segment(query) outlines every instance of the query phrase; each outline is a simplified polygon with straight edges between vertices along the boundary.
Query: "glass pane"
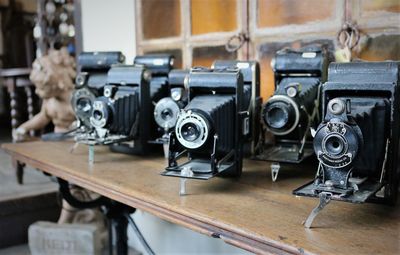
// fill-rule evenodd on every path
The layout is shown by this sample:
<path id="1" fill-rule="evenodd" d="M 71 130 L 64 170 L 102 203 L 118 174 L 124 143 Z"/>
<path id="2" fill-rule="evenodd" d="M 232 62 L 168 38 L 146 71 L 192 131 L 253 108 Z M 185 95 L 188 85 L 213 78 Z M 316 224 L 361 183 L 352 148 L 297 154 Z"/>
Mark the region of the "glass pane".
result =
<path id="1" fill-rule="evenodd" d="M 309 22 L 325 20 L 331 18 L 335 12 L 336 1 L 308 0 L 258 0 L 258 27 L 274 27 L 292 24 L 304 24 Z"/>
<path id="2" fill-rule="evenodd" d="M 174 64 L 174 68 L 178 69 L 182 69 L 183 65 L 182 60 L 182 51 L 179 49 L 171 49 L 169 50 L 159 50 L 149 51 L 145 51 L 145 54 L 171 54 L 175 57 Z"/>
<path id="3" fill-rule="evenodd" d="M 191 29 L 193 35 L 215 32 L 230 31 L 236 30 L 237 26 L 236 13 L 237 13 L 236 6 L 236 0 L 191 0 L 191 11 L 192 25 Z"/>
<path id="4" fill-rule="evenodd" d="M 361 2 L 363 11 L 379 11 L 396 12 L 400 12 L 400 1 L 398 0 L 362 0 Z"/>
<path id="5" fill-rule="evenodd" d="M 316 40 L 314 41 L 310 41 L 306 42 L 300 41 L 296 41 L 288 43 L 278 43 L 280 42 L 272 43 L 266 43 L 259 46 L 257 50 L 259 51 L 259 57 L 261 76 L 261 87 L 260 89 L 261 93 L 264 103 L 274 92 L 275 87 L 274 82 L 274 74 L 271 67 L 271 61 L 277 51 L 282 49 L 286 47 L 296 48 L 300 48 L 308 45 L 315 44 L 327 44 L 330 50 L 334 50 L 334 45 L 333 41 L 329 40 Z"/>
<path id="6" fill-rule="evenodd" d="M 142 0 L 142 25 L 143 35 L 144 39 L 149 39 L 170 37 L 179 36 L 181 32 L 180 25 L 180 0 Z"/>
<path id="7" fill-rule="evenodd" d="M 231 53 L 226 51 L 225 46 L 218 46 L 216 47 L 212 47 L 194 48 L 193 51 L 193 61 L 192 66 L 196 66 L 211 67 L 211 64 L 216 60 L 233 60 L 237 58 L 237 57 L 236 53 Z"/>
<path id="8" fill-rule="evenodd" d="M 373 61 L 396 60 L 396 61 L 400 60 L 400 35 L 384 35 L 373 38 L 369 38 L 365 41 L 361 43 L 361 52 L 358 57 L 364 60 Z"/>

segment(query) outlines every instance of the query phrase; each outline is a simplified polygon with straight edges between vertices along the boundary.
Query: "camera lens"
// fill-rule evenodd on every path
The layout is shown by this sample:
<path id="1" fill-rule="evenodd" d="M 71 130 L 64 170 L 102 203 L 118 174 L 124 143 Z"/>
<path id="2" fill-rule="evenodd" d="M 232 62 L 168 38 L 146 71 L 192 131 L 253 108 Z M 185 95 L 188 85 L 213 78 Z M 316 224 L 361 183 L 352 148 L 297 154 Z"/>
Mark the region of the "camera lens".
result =
<path id="1" fill-rule="evenodd" d="M 183 125 L 181 129 L 182 137 L 185 140 L 191 142 L 197 139 L 200 135 L 200 130 L 198 126 L 196 124 L 192 123 L 187 123 Z"/>
<path id="2" fill-rule="evenodd" d="M 333 135 L 332 135 L 325 140 L 325 148 L 328 153 L 332 155 L 338 155 L 342 154 L 345 148 L 345 142 L 343 138 L 339 136 Z"/>
<path id="3" fill-rule="evenodd" d="M 79 100 L 78 98 L 77 105 L 77 109 L 80 111 L 87 113 L 91 110 L 91 102 L 89 98 L 80 98 Z"/>
<path id="4" fill-rule="evenodd" d="M 321 163 L 326 166 L 336 168 L 344 168 L 352 164 L 358 153 L 362 145 L 363 138 L 361 130 L 357 125 L 349 125 L 334 118 L 329 122 L 320 125 L 315 134 L 313 143 L 314 147 L 314 151 Z"/>
<path id="5" fill-rule="evenodd" d="M 296 102 L 291 98 L 287 96 L 275 95 L 267 101 L 263 109 L 263 118 L 264 122 L 271 133 L 275 135 L 286 135 L 293 131 L 297 126 L 299 122 L 300 116 L 299 108 Z"/>
<path id="6" fill-rule="evenodd" d="M 263 118 L 266 125 L 269 131 L 275 135 L 286 135 L 293 131 L 297 126 L 299 122 L 300 115 L 298 107 L 295 101 L 291 98 L 287 96 L 275 95 L 266 102 L 263 112 Z"/>
<path id="7" fill-rule="evenodd" d="M 98 121 L 102 119 L 103 117 L 103 113 L 99 110 L 95 110 L 93 113 L 93 118 Z"/>
<path id="8" fill-rule="evenodd" d="M 271 107 L 267 112 L 266 119 L 267 123 L 273 128 L 278 129 L 284 127 L 288 122 L 288 113 L 286 109 L 284 108 L 275 107 Z"/>
<path id="9" fill-rule="evenodd" d="M 173 114 L 171 109 L 167 108 L 168 109 L 164 109 L 161 113 L 161 116 L 163 120 L 167 121 L 172 118 Z"/>
<path id="10" fill-rule="evenodd" d="M 164 98 L 157 102 L 157 103 L 154 110 L 154 117 L 157 124 L 161 127 L 165 129 L 169 129 L 175 126 L 178 116 L 180 109 L 179 105 L 171 98 Z"/>
<path id="11" fill-rule="evenodd" d="M 211 134 L 210 135 L 211 128 L 210 123 L 207 119 L 203 114 L 198 112 L 194 112 L 191 110 L 182 110 L 179 114 L 176 124 L 175 130 L 177 138 L 180 144 L 186 148 L 191 149 L 196 149 L 201 147 L 205 145 Z"/>

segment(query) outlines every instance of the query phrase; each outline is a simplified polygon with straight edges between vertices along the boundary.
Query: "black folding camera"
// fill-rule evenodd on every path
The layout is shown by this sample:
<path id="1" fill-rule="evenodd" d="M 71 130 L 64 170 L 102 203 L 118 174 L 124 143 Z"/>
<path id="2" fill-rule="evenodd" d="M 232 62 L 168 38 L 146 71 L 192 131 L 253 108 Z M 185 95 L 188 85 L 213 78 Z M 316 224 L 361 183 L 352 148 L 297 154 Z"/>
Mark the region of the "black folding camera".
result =
<path id="1" fill-rule="evenodd" d="M 243 103 L 250 115 L 249 122 L 244 123 L 244 129 L 248 129 L 248 135 L 246 137 L 246 142 L 244 146 L 244 152 L 253 156 L 255 156 L 262 146 L 260 136 L 260 125 L 259 125 L 261 106 L 262 100 L 260 96 L 260 70 L 259 63 L 255 61 L 248 61 L 226 60 L 218 60 L 213 63 L 212 68 L 216 69 L 231 68 L 238 68 L 242 74 L 243 78 L 244 86 L 244 101 Z"/>
<path id="2" fill-rule="evenodd" d="M 113 65 L 108 72 L 106 84 L 103 89 L 103 94 L 95 99 L 92 106 L 93 110 L 89 120 L 92 129 L 88 132 L 83 133 L 76 136 L 76 141 L 91 144 L 113 144 L 125 142 L 129 142 L 129 146 L 126 144 L 120 146 L 128 148 L 130 153 L 134 153 L 139 154 L 148 151 L 148 141 L 151 135 L 151 109 L 150 89 L 149 84 L 151 75 L 143 66 L 119 65 Z M 118 148 L 112 147 L 110 148 L 119 151 Z"/>
<path id="3" fill-rule="evenodd" d="M 189 103 L 179 114 L 175 129 L 170 135 L 168 166 L 162 174 L 168 176 L 174 176 L 187 178 L 208 179 L 216 175 L 239 176 L 242 170 L 242 161 L 243 147 L 248 131 L 244 126 L 249 117 L 248 108 L 244 104 L 246 96 L 243 90 L 243 77 L 239 69 L 221 69 L 193 68 L 188 76 Z M 177 160 L 186 153 L 188 153 L 188 161 L 179 165 Z"/>
<path id="4" fill-rule="evenodd" d="M 320 112 L 319 108 L 320 94 L 320 85 L 326 79 L 326 75 L 329 58 L 327 50 L 322 46 L 313 45 L 296 50 L 286 48 L 277 52 L 272 64 L 275 76 L 275 91 L 272 97 L 263 105 L 262 114 L 262 119 L 265 127 L 274 137 L 274 144 L 268 145 L 264 149 L 256 158 L 258 159 L 276 162 L 293 163 L 298 163 L 313 154 L 310 131 L 310 128 L 315 128 L 319 121 Z M 272 178 L 275 182 L 279 169 L 279 163 L 275 170 L 274 163 L 271 168 Z"/>
<path id="5" fill-rule="evenodd" d="M 154 111 L 154 117 L 155 121 L 159 127 L 160 136 L 156 139 L 155 143 L 164 144 L 168 144 L 169 138 L 169 134 L 175 126 L 180 110 L 186 106 L 188 102 L 188 94 L 185 88 L 184 82 L 186 77 L 190 72 L 187 70 L 181 70 L 177 69 L 169 71 L 168 77 L 169 95 L 159 100 L 155 106 Z"/>
<path id="6" fill-rule="evenodd" d="M 173 69 L 174 57 L 168 54 L 153 54 L 149 55 L 136 56 L 134 60 L 134 66 L 141 67 L 146 69 L 146 76 L 148 77 L 149 95 L 146 100 L 141 102 L 146 109 L 146 114 L 145 116 L 140 112 L 141 117 L 140 124 L 143 129 L 140 136 L 140 144 L 139 148 L 147 148 L 138 150 L 136 145 L 137 141 L 133 143 L 115 144 L 111 146 L 111 151 L 129 154 L 135 154 L 152 151 L 157 148 L 151 145 L 158 136 L 157 125 L 151 115 L 154 110 L 154 106 L 159 100 L 168 95 L 168 73 Z"/>
<path id="7" fill-rule="evenodd" d="M 395 203 L 398 191 L 398 185 L 400 172 L 399 165 L 400 100 L 399 81 L 399 62 L 386 61 L 388 62 L 370 62 L 332 63 L 329 68 L 328 80 L 323 86 L 323 120 L 316 132 L 314 139 L 314 149 L 319 161 L 319 165 L 316 177 L 314 181 L 293 191 L 294 195 L 318 197 L 322 195 L 331 199 L 357 203 L 368 201 Z"/>
<path id="8" fill-rule="evenodd" d="M 77 75 L 75 83 L 76 87 L 73 93 L 72 104 L 74 110 L 81 129 L 90 129 L 91 126 L 90 119 L 93 109 L 93 103 L 95 98 L 103 94 L 103 90 L 107 82 L 107 74 L 112 65 L 124 63 L 125 59 L 124 55 L 120 52 L 84 52 L 79 55 L 78 60 L 79 71 Z"/>

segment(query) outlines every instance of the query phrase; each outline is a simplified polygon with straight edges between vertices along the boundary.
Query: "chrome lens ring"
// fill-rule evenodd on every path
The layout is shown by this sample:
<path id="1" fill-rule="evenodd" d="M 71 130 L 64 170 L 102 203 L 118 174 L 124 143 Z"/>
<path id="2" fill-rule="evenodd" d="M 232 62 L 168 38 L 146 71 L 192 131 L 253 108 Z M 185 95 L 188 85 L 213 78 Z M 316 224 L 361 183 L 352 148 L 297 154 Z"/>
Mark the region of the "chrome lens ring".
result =
<path id="1" fill-rule="evenodd" d="M 292 106 L 294 110 L 295 118 L 294 122 L 290 128 L 283 130 L 285 131 L 274 130 L 270 128 L 266 125 L 267 128 L 271 133 L 275 135 L 280 136 L 286 135 L 290 133 L 298 126 L 300 119 L 300 112 L 297 103 L 291 98 L 287 96 L 281 95 L 273 95 L 267 102 L 264 107 L 264 110 L 267 104 L 271 104 L 274 102 L 278 102 L 280 101 L 288 104 Z M 265 117 L 264 115 L 263 118 Z"/>
<path id="2" fill-rule="evenodd" d="M 178 118 L 175 129 L 176 135 L 179 142 L 185 147 L 189 149 L 195 149 L 199 148 L 205 144 L 207 140 L 209 133 L 210 133 L 208 121 L 204 117 L 197 113 L 190 111 L 181 111 Z M 198 132 L 193 140 L 189 140 L 185 139 L 185 133 L 184 135 L 185 129 L 189 124 L 192 127 L 197 129 L 196 132 Z"/>
<path id="3" fill-rule="evenodd" d="M 92 114 L 90 118 L 90 122 L 93 127 L 98 128 L 103 128 L 106 126 L 109 116 L 108 108 L 106 103 L 102 101 L 98 100 L 93 102 L 93 110 Z"/>
<path id="4" fill-rule="evenodd" d="M 154 110 L 154 117 L 156 122 L 161 128 L 166 129 L 170 129 L 174 127 L 177 121 L 180 109 L 179 105 L 175 102 L 172 98 L 166 97 L 157 102 L 157 103 Z"/>
<path id="5" fill-rule="evenodd" d="M 86 126 L 90 126 L 90 118 L 92 114 L 93 108 L 93 102 L 95 101 L 95 97 L 93 93 L 88 89 L 87 88 L 84 88 L 76 90 L 73 93 L 72 99 L 72 103 L 73 109 L 77 118 Z"/>

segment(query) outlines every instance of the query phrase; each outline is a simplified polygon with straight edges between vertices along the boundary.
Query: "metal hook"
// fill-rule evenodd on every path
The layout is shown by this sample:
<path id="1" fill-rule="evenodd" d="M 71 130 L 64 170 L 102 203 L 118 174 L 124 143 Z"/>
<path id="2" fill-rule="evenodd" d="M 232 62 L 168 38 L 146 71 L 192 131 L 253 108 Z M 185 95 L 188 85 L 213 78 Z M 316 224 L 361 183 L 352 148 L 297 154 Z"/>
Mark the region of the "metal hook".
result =
<path id="1" fill-rule="evenodd" d="M 360 38 L 360 33 L 357 24 L 354 22 L 346 22 L 342 27 L 337 34 L 337 40 L 339 44 L 342 48 L 347 47 L 351 50 L 358 45 Z"/>
<path id="2" fill-rule="evenodd" d="M 234 35 L 228 39 L 227 43 L 225 45 L 225 49 L 229 52 L 235 52 L 237 51 L 243 46 L 245 42 L 249 41 L 249 37 L 244 33 L 241 33 Z M 236 45 L 233 44 L 234 39 L 235 40 L 238 40 L 238 44 Z"/>

